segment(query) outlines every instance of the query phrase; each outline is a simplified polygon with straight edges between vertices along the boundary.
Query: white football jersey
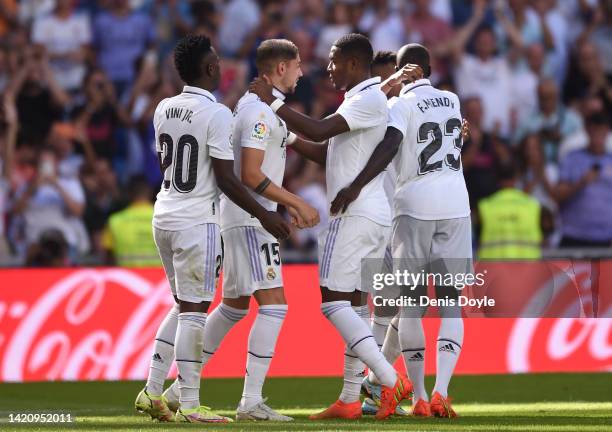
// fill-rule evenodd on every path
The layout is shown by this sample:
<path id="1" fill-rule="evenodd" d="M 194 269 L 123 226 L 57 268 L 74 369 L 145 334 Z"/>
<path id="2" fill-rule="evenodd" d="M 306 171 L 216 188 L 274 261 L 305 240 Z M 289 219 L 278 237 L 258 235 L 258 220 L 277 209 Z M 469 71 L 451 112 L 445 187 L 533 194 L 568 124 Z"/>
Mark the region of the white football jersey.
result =
<path id="1" fill-rule="evenodd" d="M 397 176 L 396 161 L 400 158 L 395 157 L 387 167 L 384 172 L 384 178 L 383 185 L 386 197 L 393 214 L 393 201 L 396 187 L 397 183 Z M 394 96 L 387 100 L 388 109 L 390 110 L 398 99 L 398 97 Z"/>
<path id="2" fill-rule="evenodd" d="M 326 163 L 326 173 L 328 209 L 339 191 L 350 184 L 364 168 L 377 145 L 381 142 L 385 134 L 388 117 L 387 98 L 380 88 L 380 77 L 375 77 L 361 82 L 345 93 L 345 99 L 336 112 L 345 119 L 350 129 L 346 132 L 329 139 Z M 345 213 L 331 217 L 331 219 L 341 216 L 363 216 L 381 225 L 391 226 L 390 206 L 385 196 L 383 184 L 385 174 L 381 173 L 363 188 L 358 198 L 350 204 Z"/>
<path id="3" fill-rule="evenodd" d="M 427 79 L 421 79 L 403 88 L 399 98 L 390 111 L 389 126 L 397 129 L 404 135 L 397 158 L 398 182 L 394 199 L 394 216 L 407 215 L 424 220 L 436 220 L 466 217 L 470 214 L 469 201 L 461 164 L 461 151 L 463 143 L 461 133 L 462 119 L 458 97 L 454 93 L 434 88 Z"/>
<path id="4" fill-rule="evenodd" d="M 216 101 L 215 97 L 209 92 L 197 87 L 185 86 L 181 94 L 161 101 L 155 110 L 154 121 L 157 151 L 162 153 L 164 174 L 163 180 L 154 208 L 153 224 L 156 228 L 172 231 L 182 230 L 205 223 L 219 223 L 219 193 L 210 158 L 232 160 L 231 137 L 233 118 L 230 110 Z"/>
<path id="5" fill-rule="evenodd" d="M 289 135 L 285 122 L 276 115 L 270 106 L 261 101 L 255 94 L 247 92 L 238 102 L 234 111 L 234 124 L 232 140 L 235 164 L 234 165 L 235 173 L 239 179 L 241 175 L 241 158 L 242 148 L 253 148 L 265 151 L 264 159 L 260 170 L 277 186 L 282 186 L 284 175 L 286 156 L 286 146 Z M 252 216 L 222 194 L 221 201 L 221 224 L 223 230 L 238 226 L 261 226 L 259 220 Z M 269 211 L 276 211 L 277 203 L 249 190 L 254 199 Z M 285 96 L 279 91 L 274 88 L 273 93 L 275 97 L 284 100 Z"/>

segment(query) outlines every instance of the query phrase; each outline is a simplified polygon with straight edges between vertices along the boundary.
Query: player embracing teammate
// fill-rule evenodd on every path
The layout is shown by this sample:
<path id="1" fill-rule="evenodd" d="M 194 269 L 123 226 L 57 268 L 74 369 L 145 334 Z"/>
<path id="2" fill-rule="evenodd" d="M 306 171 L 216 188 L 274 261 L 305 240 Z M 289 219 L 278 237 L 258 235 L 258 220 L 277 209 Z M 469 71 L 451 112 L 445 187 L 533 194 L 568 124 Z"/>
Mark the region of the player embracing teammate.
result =
<path id="1" fill-rule="evenodd" d="M 365 366 L 380 385 L 375 418 L 383 419 L 395 413 L 400 402 L 412 394 L 413 386 L 406 376 L 396 371 L 380 350 L 371 329 L 367 297 L 372 285 L 361 280 L 362 259 L 383 259 L 388 242 L 392 236 L 393 257 L 415 272 L 413 261 L 433 261 L 451 254 L 471 259 L 469 212 L 460 164 L 461 119 L 457 97 L 451 93 L 445 95 L 453 105 L 442 123 L 433 109 L 417 115 L 415 89 L 428 86 L 429 97 L 439 97 L 425 78 L 403 88 L 390 113 L 379 77 L 371 78 L 372 48 L 367 37 L 353 33 L 337 39 L 330 51 L 328 71 L 335 88 L 346 91 L 344 101 L 335 114 L 318 121 L 289 108 L 284 102 L 285 94 L 292 93 L 301 74 L 299 54 L 294 44 L 286 40 L 265 40 L 257 50 L 258 77 L 237 105 L 233 115 L 212 96 L 219 84 L 219 62 L 208 38 L 188 35 L 175 48 L 175 65 L 186 86 L 181 94 L 161 101 L 154 116 L 157 149 L 164 178 L 155 207 L 153 234 L 177 305 L 171 309 L 158 330 L 147 384 L 137 397 L 136 408 L 161 421 L 227 422 L 231 419 L 217 415 L 199 403 L 200 372 L 232 327 L 247 314 L 251 295 L 260 306 L 249 336 L 247 370 L 243 394 L 237 409 L 237 420 L 292 421 L 266 405 L 261 391 L 287 309 L 282 280 L 279 240 L 288 236 L 290 227 L 276 212 L 277 202 L 285 206 L 295 227 L 310 227 L 320 222 L 318 213 L 301 199 L 282 188 L 287 144 L 305 157 L 326 166 L 328 203 L 333 217 L 319 239 L 319 269 L 322 312 L 345 340 L 344 385 L 338 401 L 311 419 L 361 418 L 362 409 L 359 397 Z M 444 310 L 439 342 L 454 348 L 438 352 L 438 379 L 431 406 L 436 415 L 454 416 L 446 391 L 462 343 L 463 329 L 459 310 Z M 411 379 L 415 382 L 415 415 L 430 415 L 429 404 L 424 388 L 424 367 L 412 367 L 407 353 L 424 355 L 424 337 L 421 322 L 424 309 L 401 311 L 398 326 L 400 343 Z M 395 75 L 393 85 L 429 70 L 428 52 L 421 46 L 406 46 L 399 52 L 398 65 L 411 73 Z M 400 147 L 392 234 L 391 210 L 384 191 L 384 170 Z M 222 303 L 208 316 L 222 264 L 225 272 Z M 165 393 L 162 387 L 175 357 L 180 375 Z M 451 287 L 440 287 L 440 295 L 457 295 Z M 437 152 L 441 148 L 445 152 L 440 161 Z"/>

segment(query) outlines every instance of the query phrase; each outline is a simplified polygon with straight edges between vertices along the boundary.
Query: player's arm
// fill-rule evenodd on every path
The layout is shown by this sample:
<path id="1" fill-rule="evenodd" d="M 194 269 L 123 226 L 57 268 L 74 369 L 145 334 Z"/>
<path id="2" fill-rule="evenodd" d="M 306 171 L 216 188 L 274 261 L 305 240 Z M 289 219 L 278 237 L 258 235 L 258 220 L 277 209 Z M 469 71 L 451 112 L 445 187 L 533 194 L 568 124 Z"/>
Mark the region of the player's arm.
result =
<path id="1" fill-rule="evenodd" d="M 340 190 L 334 200 L 332 201 L 330 210 L 331 214 L 335 214 L 339 212 L 344 212 L 353 201 L 356 200 L 364 186 L 366 185 L 383 171 L 393 159 L 397 153 L 400 145 L 403 139 L 403 133 L 399 130 L 392 126 L 389 126 L 382 141 L 378 145 L 372 154 L 366 165 L 350 185 Z"/>
<path id="2" fill-rule="evenodd" d="M 294 150 L 298 153 L 305 158 L 315 162 L 321 165 L 325 166 L 326 162 L 328 143 L 326 140 L 324 143 L 318 143 L 306 140 L 305 140 L 297 136 L 291 145 Z"/>
<path id="3" fill-rule="evenodd" d="M 306 203 L 303 199 L 271 181 L 261 170 L 265 154 L 265 151 L 257 148 L 242 147 L 242 152 L 241 175 L 242 183 L 254 191 L 262 196 L 285 206 L 291 215 L 295 220 L 296 225 L 301 228 L 311 227 L 319 223 L 319 215 L 317 210 Z"/>
<path id="4" fill-rule="evenodd" d="M 209 150 L 213 172 L 220 190 L 231 200 L 244 210 L 259 220 L 264 228 L 277 238 L 284 239 L 290 234 L 290 226 L 278 213 L 269 211 L 259 204 L 250 194 L 234 173 L 233 151 L 231 149 L 231 140 L 230 136 L 232 129 L 233 117 L 229 109 L 223 107 L 210 119 L 206 140 Z"/>
<path id="5" fill-rule="evenodd" d="M 278 116 L 282 118 L 288 125 L 290 129 L 304 136 L 313 141 L 321 142 L 350 130 L 348 123 L 340 114 L 334 114 L 324 119 L 317 120 L 292 109 L 281 101 L 276 99 L 272 92 L 273 87 L 261 78 L 257 78 L 249 85 L 249 91 L 256 94 L 265 103 L 271 106 Z"/>
<path id="6" fill-rule="evenodd" d="M 287 238 L 290 233 L 290 227 L 286 222 L 278 213 L 267 210 L 262 206 L 250 195 L 245 187 L 234 174 L 233 160 L 229 159 L 219 159 L 211 157 L 213 170 L 219 189 L 231 200 L 244 210 L 259 220 L 264 228 L 277 238 L 282 239 Z"/>

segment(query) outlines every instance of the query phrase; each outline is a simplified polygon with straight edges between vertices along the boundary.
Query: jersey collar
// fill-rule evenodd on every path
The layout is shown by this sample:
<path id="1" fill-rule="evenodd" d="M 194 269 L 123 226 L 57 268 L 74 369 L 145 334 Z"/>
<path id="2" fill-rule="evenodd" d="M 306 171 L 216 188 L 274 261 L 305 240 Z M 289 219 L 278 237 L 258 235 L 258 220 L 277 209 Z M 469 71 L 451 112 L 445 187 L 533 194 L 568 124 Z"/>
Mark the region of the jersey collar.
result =
<path id="1" fill-rule="evenodd" d="M 418 87 L 427 86 L 431 86 L 430 80 L 426 79 L 420 79 L 418 80 L 417 80 L 412 83 L 405 85 L 400 92 L 400 95 L 403 95 L 410 91 L 414 90 Z"/>
<path id="2" fill-rule="evenodd" d="M 185 85 L 183 88 L 183 93 L 194 94 L 199 95 L 205 97 L 214 103 L 217 102 L 215 97 L 213 94 L 206 90 L 198 87 Z"/>
<path id="3" fill-rule="evenodd" d="M 350 98 L 365 89 L 371 87 L 375 85 L 380 84 L 382 78 L 378 77 L 373 77 L 361 82 L 355 86 L 345 93 L 345 99 Z"/>

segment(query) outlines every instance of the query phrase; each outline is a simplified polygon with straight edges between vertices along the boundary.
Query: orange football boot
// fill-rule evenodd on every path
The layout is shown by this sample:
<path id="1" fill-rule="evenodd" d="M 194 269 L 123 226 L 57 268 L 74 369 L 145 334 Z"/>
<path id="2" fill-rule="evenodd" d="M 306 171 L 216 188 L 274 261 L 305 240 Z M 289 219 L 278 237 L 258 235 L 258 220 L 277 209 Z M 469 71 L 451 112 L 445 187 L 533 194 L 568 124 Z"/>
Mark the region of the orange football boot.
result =
<path id="1" fill-rule="evenodd" d="M 418 417 L 431 417 L 432 415 L 430 405 L 430 403 L 420 398 L 413 408 L 412 413 L 413 416 Z"/>
<path id="2" fill-rule="evenodd" d="M 383 420 L 395 413 L 397 407 L 402 400 L 409 398 L 413 391 L 413 385 L 404 373 L 398 373 L 398 377 L 393 388 L 388 387 L 384 385 L 381 386 L 381 396 L 380 407 L 375 416 L 377 420 Z"/>
<path id="3" fill-rule="evenodd" d="M 452 409 L 450 397 L 445 398 L 441 396 L 439 392 L 435 392 L 432 396 L 430 404 L 431 411 L 432 415 L 438 417 L 453 418 L 457 417 L 456 412 Z"/>
<path id="4" fill-rule="evenodd" d="M 309 419 L 313 420 L 336 419 L 360 419 L 362 415 L 361 401 L 358 401 L 350 403 L 345 403 L 337 399 L 330 407 L 319 413 L 311 415 Z"/>

